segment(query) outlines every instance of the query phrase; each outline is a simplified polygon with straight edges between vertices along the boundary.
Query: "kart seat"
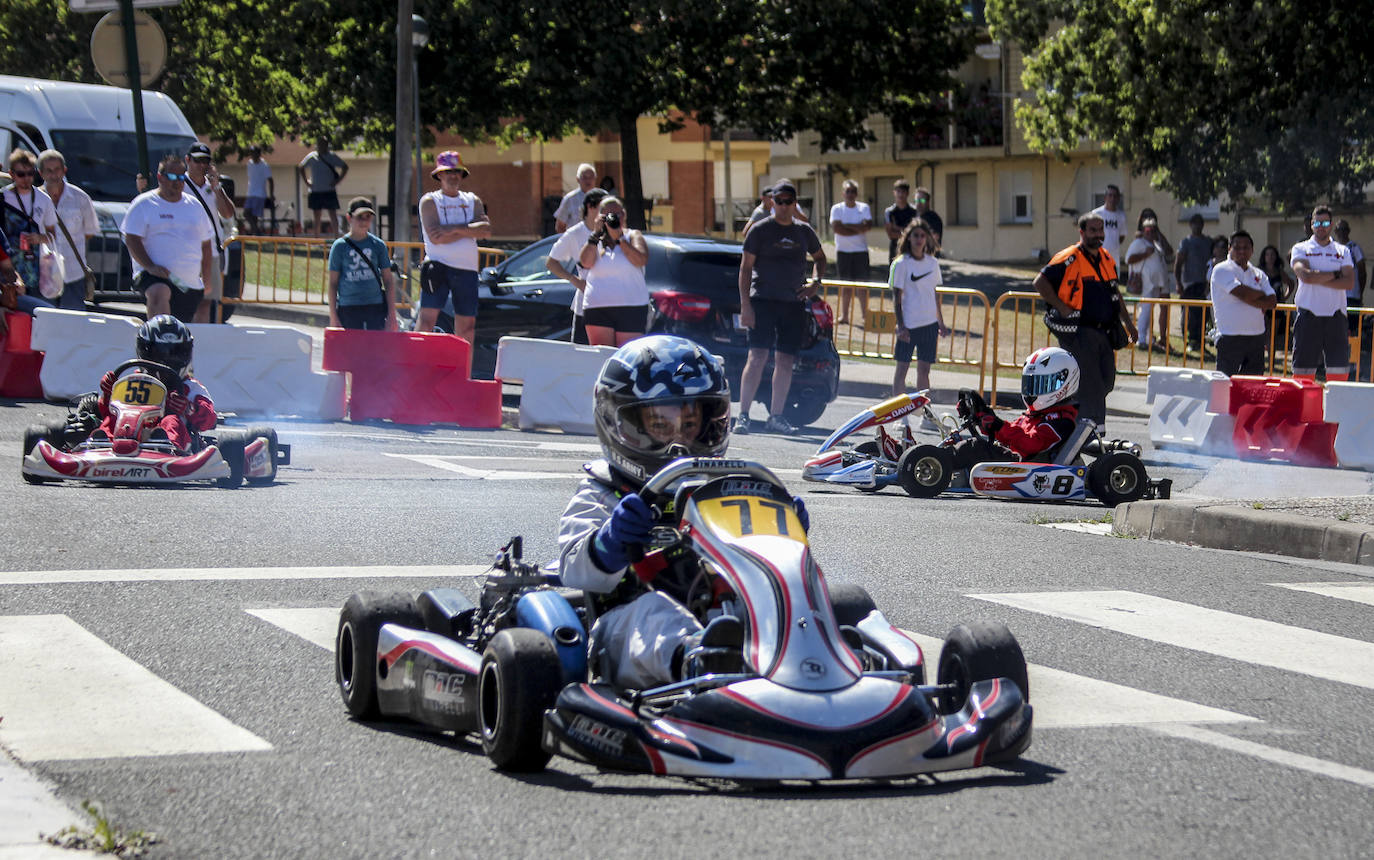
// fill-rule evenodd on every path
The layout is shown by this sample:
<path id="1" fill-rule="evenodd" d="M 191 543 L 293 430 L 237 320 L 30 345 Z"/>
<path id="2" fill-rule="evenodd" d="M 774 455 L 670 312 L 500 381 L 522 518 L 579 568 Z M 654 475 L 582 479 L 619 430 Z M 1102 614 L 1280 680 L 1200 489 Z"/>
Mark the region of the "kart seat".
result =
<path id="1" fill-rule="evenodd" d="M 1088 443 L 1096 440 L 1096 425 L 1094 421 L 1088 418 L 1080 417 L 1074 430 L 1069 437 L 1047 451 L 1046 458 L 1048 462 L 1058 465 L 1069 465 L 1081 454 Z"/>

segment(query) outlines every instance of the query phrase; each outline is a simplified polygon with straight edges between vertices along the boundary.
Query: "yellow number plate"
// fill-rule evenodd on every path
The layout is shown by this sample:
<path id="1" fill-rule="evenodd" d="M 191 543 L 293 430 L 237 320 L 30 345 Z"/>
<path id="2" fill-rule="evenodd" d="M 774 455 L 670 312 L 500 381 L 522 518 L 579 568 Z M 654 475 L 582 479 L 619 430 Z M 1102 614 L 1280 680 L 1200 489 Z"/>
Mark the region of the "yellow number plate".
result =
<path id="1" fill-rule="evenodd" d="M 157 406 L 163 403 L 166 393 L 165 387 L 158 382 L 148 377 L 138 376 L 132 376 L 119 379 L 112 390 L 111 400 L 126 404 L 141 406 Z"/>
<path id="2" fill-rule="evenodd" d="M 767 535 L 779 536 L 806 543 L 806 535 L 792 505 L 774 499 L 744 496 L 705 499 L 696 504 L 703 520 L 713 531 L 734 536 Z"/>

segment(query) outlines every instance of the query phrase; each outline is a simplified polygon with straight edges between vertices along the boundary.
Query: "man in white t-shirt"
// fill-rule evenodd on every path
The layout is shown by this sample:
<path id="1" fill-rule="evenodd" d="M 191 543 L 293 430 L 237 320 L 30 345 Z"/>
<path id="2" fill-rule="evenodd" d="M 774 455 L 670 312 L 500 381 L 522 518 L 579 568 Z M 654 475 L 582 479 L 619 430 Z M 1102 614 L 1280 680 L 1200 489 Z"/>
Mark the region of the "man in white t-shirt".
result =
<path id="1" fill-rule="evenodd" d="M 1330 208 L 1324 205 L 1313 209 L 1311 221 L 1313 236 L 1294 245 L 1290 254 L 1290 264 L 1299 282 L 1294 298 L 1298 313 L 1293 328 L 1292 373 L 1295 379 L 1315 381 L 1318 367 L 1325 363 L 1327 381 L 1346 381 L 1349 375 L 1349 345 L 1346 315 L 1346 293 L 1354 283 L 1355 273 L 1349 249 L 1332 239 L 1333 218 Z"/>
<path id="2" fill-rule="evenodd" d="M 571 306 L 573 314 L 571 343 L 589 345 L 583 311 L 583 300 L 586 287 L 585 272 L 580 265 L 579 260 L 582 249 L 595 232 L 599 205 L 608 194 L 603 189 L 594 188 L 585 195 L 582 203 L 581 220 L 571 226 L 555 241 L 546 260 L 546 267 L 550 273 L 571 283 L 576 288 Z"/>
<path id="3" fill-rule="evenodd" d="M 217 269 L 210 224 L 201 205 L 183 192 L 188 176 L 184 159 L 175 155 L 164 157 L 159 164 L 157 175 L 158 189 L 139 194 L 130 205 L 121 227 L 132 261 L 136 288 L 144 293 L 148 318 L 169 312 L 183 322 L 191 322 L 202 302 L 205 281 L 212 279 Z"/>
<path id="4" fill-rule="evenodd" d="M 866 234 L 873 224 L 872 214 L 868 203 L 858 200 L 859 184 L 853 180 L 845 180 L 842 187 L 843 200 L 831 207 L 830 224 L 835 240 L 837 261 L 836 276 L 839 280 L 860 282 L 869 280 L 869 257 Z M 843 324 L 849 322 L 850 307 L 857 289 L 848 287 L 840 287 L 840 316 L 836 323 Z M 860 302 L 860 311 L 864 311 L 867 303 L 866 298 Z"/>
<path id="5" fill-rule="evenodd" d="M 595 187 L 597 174 L 594 166 L 588 163 L 583 163 L 578 166 L 576 177 L 579 186 L 564 195 L 555 213 L 555 229 L 562 234 L 572 225 L 581 220 L 582 204 L 584 196 Z"/>
<path id="6" fill-rule="evenodd" d="M 1231 234 L 1228 259 L 1215 265 L 1210 275 L 1210 289 L 1215 321 L 1219 335 L 1216 346 L 1218 370 L 1229 376 L 1239 374 L 1264 375 L 1265 331 L 1265 312 L 1277 306 L 1277 297 L 1266 274 L 1257 267 L 1249 265 L 1254 249 L 1252 238 L 1248 232 L 1241 230 Z"/>
<path id="7" fill-rule="evenodd" d="M 259 220 L 267 207 L 267 200 L 273 198 L 275 194 L 273 178 L 271 168 L 262 157 L 262 148 L 254 144 L 250 149 L 250 158 L 246 164 L 247 186 L 243 211 L 247 222 L 248 234 L 260 234 Z"/>
<path id="8" fill-rule="evenodd" d="M 1114 259 L 1120 259 L 1119 254 L 1122 237 L 1127 227 L 1127 214 L 1122 206 L 1122 197 L 1119 187 L 1113 184 L 1108 184 L 1104 193 L 1104 204 L 1092 210 L 1091 214 L 1098 216 L 1103 221 L 1105 238 L 1102 247 L 1110 253 Z"/>

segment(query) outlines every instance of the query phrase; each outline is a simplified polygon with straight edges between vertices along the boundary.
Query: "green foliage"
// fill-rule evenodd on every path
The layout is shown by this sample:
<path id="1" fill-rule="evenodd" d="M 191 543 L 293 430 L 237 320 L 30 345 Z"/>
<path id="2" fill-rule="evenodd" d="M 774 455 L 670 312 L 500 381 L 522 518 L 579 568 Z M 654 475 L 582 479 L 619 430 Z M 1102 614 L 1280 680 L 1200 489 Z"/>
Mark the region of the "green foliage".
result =
<path id="1" fill-rule="evenodd" d="M 112 854 L 122 858 L 136 858 L 145 856 L 149 847 L 160 840 L 156 834 L 143 831 L 124 832 L 111 822 L 99 807 L 90 801 L 83 801 L 82 807 L 92 820 L 90 828 L 71 826 L 45 838 L 50 844 L 70 850 L 95 851 L 100 854 Z"/>
<path id="2" fill-rule="evenodd" d="M 1232 205 L 1245 205 L 1257 197 L 1290 212 L 1322 200 L 1351 203 L 1363 200 L 1363 186 L 1374 179 L 1374 153 L 1367 144 L 1374 132 L 1366 31 L 1352 24 L 1352 8 L 1344 4 L 1290 0 L 1105 0 L 1087 5 L 1056 0 L 989 0 L 986 13 L 995 36 L 1019 42 L 1026 55 L 1022 84 L 1031 95 L 1017 104 L 1016 117 L 1033 149 L 1063 155 L 1078 148 L 1080 139 L 1100 141 L 1104 155 L 1114 165 L 1124 162 L 1182 200 L 1196 202 L 1226 193 Z"/>

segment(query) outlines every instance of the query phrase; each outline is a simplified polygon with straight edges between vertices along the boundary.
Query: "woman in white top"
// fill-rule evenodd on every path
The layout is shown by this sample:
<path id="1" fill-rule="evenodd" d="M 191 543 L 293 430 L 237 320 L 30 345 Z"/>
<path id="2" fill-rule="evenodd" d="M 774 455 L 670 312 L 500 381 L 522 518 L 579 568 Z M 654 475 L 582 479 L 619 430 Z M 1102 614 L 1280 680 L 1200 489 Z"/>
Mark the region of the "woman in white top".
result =
<path id="1" fill-rule="evenodd" d="M 1138 272 L 1141 279 L 1141 298 L 1167 298 L 1172 292 L 1172 270 L 1174 251 L 1168 240 L 1159 229 L 1156 215 L 1152 209 L 1142 209 L 1138 232 L 1127 250 L 1127 260 L 1133 274 Z M 1151 321 L 1154 303 L 1141 303 L 1137 310 L 1138 348 L 1147 350 L 1151 348 Z M 1159 316 L 1159 342 L 1153 345 L 1154 350 L 1167 353 L 1169 349 L 1169 314 L 1167 305 L 1161 305 Z"/>
<path id="2" fill-rule="evenodd" d="M 589 237 L 578 259 L 586 280 L 583 309 L 588 339 L 591 345 L 620 346 L 644 334 L 646 329 L 649 297 L 645 277 L 648 255 L 646 242 L 641 232 L 625 227 L 625 209 L 617 197 L 607 197 L 600 203 L 596 232 Z"/>

